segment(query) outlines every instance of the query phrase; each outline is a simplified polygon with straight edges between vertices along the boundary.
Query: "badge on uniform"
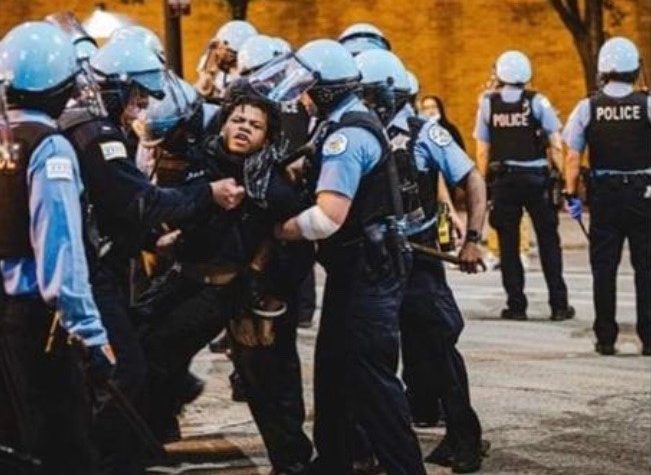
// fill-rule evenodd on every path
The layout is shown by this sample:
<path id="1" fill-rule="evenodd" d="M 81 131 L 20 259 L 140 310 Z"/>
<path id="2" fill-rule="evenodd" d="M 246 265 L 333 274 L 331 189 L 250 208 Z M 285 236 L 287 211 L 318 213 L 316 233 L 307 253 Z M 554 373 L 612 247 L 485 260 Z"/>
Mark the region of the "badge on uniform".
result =
<path id="1" fill-rule="evenodd" d="M 71 159 L 64 157 L 53 157 L 46 160 L 46 178 L 49 180 L 64 180 L 71 181 L 73 178 L 73 169 Z"/>
<path id="2" fill-rule="evenodd" d="M 328 137 L 326 141 L 323 146 L 323 156 L 331 156 L 338 155 L 346 151 L 348 144 L 348 138 L 344 135 L 340 133 L 335 133 Z"/>
<path id="3" fill-rule="evenodd" d="M 110 142 L 106 142 L 99 144 L 101 150 L 105 160 L 108 161 L 116 159 L 124 159 L 128 158 L 127 151 L 125 146 L 122 142 L 118 141 L 112 141 Z"/>
<path id="4" fill-rule="evenodd" d="M 452 137 L 448 131 L 443 127 L 438 124 L 433 124 L 430 128 L 428 132 L 428 137 L 437 145 L 443 147 L 447 146 L 453 141 Z"/>
<path id="5" fill-rule="evenodd" d="M 410 140 L 410 136 L 403 134 L 399 133 L 390 140 L 390 143 L 392 151 L 403 150 L 408 150 L 408 145 Z"/>

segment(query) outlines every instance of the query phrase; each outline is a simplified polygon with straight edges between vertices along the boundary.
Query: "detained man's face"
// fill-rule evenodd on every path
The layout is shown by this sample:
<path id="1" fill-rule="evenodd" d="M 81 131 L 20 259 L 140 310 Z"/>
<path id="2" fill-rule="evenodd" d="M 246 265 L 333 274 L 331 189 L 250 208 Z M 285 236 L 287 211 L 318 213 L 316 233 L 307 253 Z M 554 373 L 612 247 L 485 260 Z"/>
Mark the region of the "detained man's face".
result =
<path id="1" fill-rule="evenodd" d="M 257 107 L 249 105 L 243 105 L 235 108 L 228 118 L 222 129 L 222 134 L 224 138 L 224 143 L 228 151 L 235 154 L 248 155 L 259 151 L 265 145 L 268 127 L 268 118 L 266 112 Z"/>
<path id="2" fill-rule="evenodd" d="M 420 110 L 421 114 L 427 117 L 433 118 L 437 120 L 440 118 L 440 112 L 437 105 L 436 100 L 429 98 L 422 100 Z"/>

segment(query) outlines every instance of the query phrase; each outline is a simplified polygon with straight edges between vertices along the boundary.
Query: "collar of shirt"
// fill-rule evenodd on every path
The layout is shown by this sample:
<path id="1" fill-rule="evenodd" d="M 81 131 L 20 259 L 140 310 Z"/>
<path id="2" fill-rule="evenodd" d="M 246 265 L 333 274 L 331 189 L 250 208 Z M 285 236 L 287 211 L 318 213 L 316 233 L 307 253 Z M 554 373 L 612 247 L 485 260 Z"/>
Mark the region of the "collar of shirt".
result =
<path id="1" fill-rule="evenodd" d="M 409 131 L 409 126 L 407 120 L 409 117 L 413 117 L 416 114 L 411 104 L 407 103 L 394 117 L 390 123 L 388 127 L 395 127 L 404 131 Z"/>
<path id="2" fill-rule="evenodd" d="M 523 92 L 523 88 L 516 86 L 507 84 L 501 88 L 500 93 L 502 100 L 508 103 L 517 102 L 521 97 Z"/>
<path id="3" fill-rule="evenodd" d="M 57 126 L 56 122 L 49 116 L 45 113 L 37 110 L 29 109 L 10 109 L 7 114 L 10 122 L 39 122 L 53 127 Z"/>
<path id="4" fill-rule="evenodd" d="M 603 92 L 607 95 L 613 97 L 625 97 L 633 92 L 633 84 L 616 81 L 609 81 L 603 88 Z"/>
<path id="5" fill-rule="evenodd" d="M 329 122 L 339 122 L 344 114 L 351 111 L 366 111 L 368 110 L 364 105 L 362 101 L 355 95 L 351 94 L 351 96 L 340 103 L 330 114 L 328 118 Z"/>

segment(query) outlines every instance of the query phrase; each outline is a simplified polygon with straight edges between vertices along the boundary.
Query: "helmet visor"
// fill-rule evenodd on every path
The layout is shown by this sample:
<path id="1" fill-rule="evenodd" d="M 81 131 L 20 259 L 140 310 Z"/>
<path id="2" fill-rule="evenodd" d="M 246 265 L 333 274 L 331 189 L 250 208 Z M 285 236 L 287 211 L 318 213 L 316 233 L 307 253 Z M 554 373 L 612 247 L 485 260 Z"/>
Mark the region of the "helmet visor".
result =
<path id="1" fill-rule="evenodd" d="M 254 90 L 259 94 L 274 102 L 288 102 L 296 100 L 305 92 L 311 88 L 317 81 L 317 75 L 312 71 L 303 65 L 293 54 L 288 54 L 277 59 L 249 76 L 249 83 Z"/>
<path id="2" fill-rule="evenodd" d="M 168 76 L 167 72 L 162 70 L 153 70 L 151 71 L 145 71 L 136 73 L 131 75 L 131 79 L 139 86 L 143 88 L 148 94 L 157 99 L 162 99 L 165 95 L 165 87 Z"/>

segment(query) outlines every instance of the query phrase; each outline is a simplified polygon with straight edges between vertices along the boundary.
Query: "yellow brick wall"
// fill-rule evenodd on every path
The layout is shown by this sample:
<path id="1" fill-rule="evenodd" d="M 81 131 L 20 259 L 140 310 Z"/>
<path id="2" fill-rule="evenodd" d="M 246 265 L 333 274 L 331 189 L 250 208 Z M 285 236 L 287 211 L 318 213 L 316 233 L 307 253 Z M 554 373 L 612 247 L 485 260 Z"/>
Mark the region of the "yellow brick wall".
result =
<path id="1" fill-rule="evenodd" d="M 578 99 L 585 95 L 581 66 L 570 36 L 547 0 L 252 0 L 249 7 L 249 18 L 261 32 L 276 36 L 284 36 L 295 45 L 320 37 L 335 37 L 349 24 L 360 21 L 371 21 L 381 28 L 391 41 L 394 49 L 420 78 L 423 92 L 440 94 L 446 102 L 449 116 L 458 124 L 467 141 L 471 139 L 477 96 L 497 55 L 506 48 L 519 48 L 530 56 L 534 66 L 533 86 L 546 94 L 565 119 Z M 229 12 L 222 0 L 192 0 L 192 15 L 183 18 L 184 64 L 186 77 L 193 79 L 196 62 L 207 41 L 220 24 L 228 20 Z M 70 9 L 82 18 L 91 13 L 94 1 L 88 0 L 0 0 L 0 36 L 19 21 L 41 18 L 51 11 Z M 609 29 L 610 33 L 630 36 L 642 49 L 647 61 L 651 64 L 651 0 L 615 0 L 627 14 L 621 26 Z M 126 5 L 118 0 L 107 0 L 107 8 L 125 13 L 161 35 L 163 31 L 162 0 L 144 0 L 143 4 Z"/>

